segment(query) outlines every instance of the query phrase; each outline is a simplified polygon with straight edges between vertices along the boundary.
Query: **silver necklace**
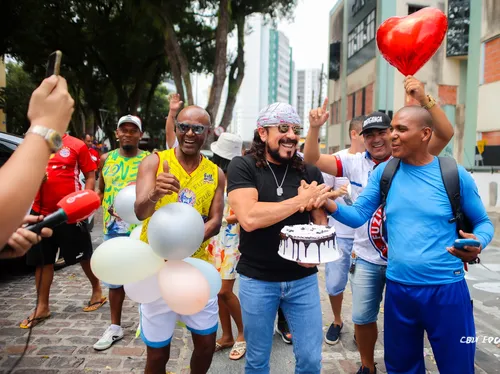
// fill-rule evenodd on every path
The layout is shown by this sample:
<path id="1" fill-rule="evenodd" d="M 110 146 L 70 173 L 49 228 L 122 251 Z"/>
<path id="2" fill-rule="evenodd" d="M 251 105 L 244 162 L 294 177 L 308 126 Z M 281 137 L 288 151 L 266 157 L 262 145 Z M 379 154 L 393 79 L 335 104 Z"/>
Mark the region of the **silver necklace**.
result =
<path id="1" fill-rule="evenodd" d="M 272 173 L 276 183 L 277 187 L 276 191 L 278 196 L 282 196 L 283 194 L 283 189 L 282 187 L 287 174 L 288 168 L 289 165 L 287 163 L 287 165 L 284 176 L 282 180 L 281 184 L 278 184 L 277 178 L 268 161 L 266 160 L 267 163 Z"/>

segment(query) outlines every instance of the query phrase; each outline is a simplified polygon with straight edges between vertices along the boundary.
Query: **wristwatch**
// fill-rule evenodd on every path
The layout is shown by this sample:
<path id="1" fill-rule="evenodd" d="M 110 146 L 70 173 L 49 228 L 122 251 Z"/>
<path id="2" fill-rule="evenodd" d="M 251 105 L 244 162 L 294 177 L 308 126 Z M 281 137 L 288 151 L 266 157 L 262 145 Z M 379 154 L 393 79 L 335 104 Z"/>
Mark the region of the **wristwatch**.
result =
<path id="1" fill-rule="evenodd" d="M 227 219 L 225 218 L 223 218 L 221 224 L 222 227 L 227 227 L 228 225 Z"/>
<path id="2" fill-rule="evenodd" d="M 60 134 L 56 131 L 39 125 L 35 125 L 30 128 L 27 133 L 32 133 L 43 137 L 46 141 L 52 153 L 57 152 L 62 146 L 62 138 Z"/>
<path id="3" fill-rule="evenodd" d="M 429 102 L 425 105 L 423 105 L 421 106 L 427 110 L 431 109 L 432 107 L 436 105 L 436 101 L 431 95 L 427 95 L 428 101 Z"/>

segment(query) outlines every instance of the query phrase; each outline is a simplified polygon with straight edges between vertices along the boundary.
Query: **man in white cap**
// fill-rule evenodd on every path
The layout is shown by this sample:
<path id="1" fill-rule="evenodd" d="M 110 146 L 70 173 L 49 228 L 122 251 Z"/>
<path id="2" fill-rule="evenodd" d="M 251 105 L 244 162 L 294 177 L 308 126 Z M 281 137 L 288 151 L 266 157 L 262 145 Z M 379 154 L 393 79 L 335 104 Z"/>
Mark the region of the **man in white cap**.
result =
<path id="1" fill-rule="evenodd" d="M 134 226 L 122 220 L 114 211 L 114 200 L 119 192 L 128 185 L 135 183 L 140 162 L 150 153 L 139 149 L 139 143 L 143 133 L 142 128 L 142 123 L 139 117 L 131 115 L 127 115 L 120 118 L 117 125 L 116 135 L 119 142 L 119 148 L 101 156 L 99 164 L 100 175 L 98 193 L 101 199 L 103 215 L 103 226 L 104 240 L 125 236 L 129 236 Z M 125 296 L 123 285 L 104 284 L 109 288 L 109 296 L 111 319 L 111 324 L 106 330 L 103 335 L 93 346 L 95 350 L 106 350 L 115 342 L 123 338 L 123 331 L 121 324 L 122 307 Z"/>
<path id="2" fill-rule="evenodd" d="M 323 209 L 311 209 L 310 201 L 323 201 L 332 194 L 324 184 L 321 173 L 317 167 L 305 164 L 295 150 L 301 134 L 301 121 L 294 108 L 285 103 L 275 103 L 262 110 L 257 121 L 257 131 L 248 154 L 233 158 L 228 171 L 228 192 L 229 202 L 241 226 L 239 250 L 242 254 L 236 270 L 240 275 L 240 297 L 247 347 L 245 373 L 270 373 L 269 361 L 271 352 L 274 322 L 278 308 L 282 309 L 292 332 L 297 373 L 319 374 L 321 370 L 322 330 L 322 317 L 316 266 L 297 263 L 283 259 L 278 253 L 280 231 L 284 226 L 309 223 L 326 224 L 326 216 Z"/>

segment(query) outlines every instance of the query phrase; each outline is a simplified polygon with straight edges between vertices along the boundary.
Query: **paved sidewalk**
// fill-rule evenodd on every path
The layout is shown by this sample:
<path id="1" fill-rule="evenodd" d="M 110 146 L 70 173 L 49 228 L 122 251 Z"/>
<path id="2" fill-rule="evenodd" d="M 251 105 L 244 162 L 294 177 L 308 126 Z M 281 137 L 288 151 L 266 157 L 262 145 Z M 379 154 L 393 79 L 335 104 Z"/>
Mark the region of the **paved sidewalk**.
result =
<path id="1" fill-rule="evenodd" d="M 145 347 L 140 339 L 135 339 L 138 317 L 137 304 L 126 298 L 124 306 L 123 325 L 126 337 L 107 351 L 98 352 L 91 348 L 109 324 L 109 303 L 95 312 L 86 313 L 81 310 L 90 297 L 90 285 L 77 265 L 56 271 L 51 294 L 51 318 L 33 329 L 27 353 L 13 373 L 57 374 L 143 373 L 145 362 Z M 7 373 L 22 353 L 29 331 L 18 328 L 19 323 L 33 310 L 35 303 L 34 276 L 28 275 L 8 278 L 0 281 L 0 373 Z M 351 309 L 351 293 L 348 287 L 344 300 L 344 328 L 341 342 L 334 346 L 323 345 L 323 373 L 354 374 L 359 367 L 359 356 L 353 340 L 353 326 L 350 321 Z M 500 319 L 498 295 L 489 293 L 486 298 L 478 294 L 474 302 L 477 333 L 479 337 L 489 336 L 500 337 Z M 178 374 L 189 373 L 189 362 L 192 346 L 190 336 L 185 329 L 178 327 L 172 341 L 171 358 L 166 370 Z M 476 360 L 478 374 L 489 374 L 500 373 L 500 345 L 480 341 L 478 345 Z M 292 374 L 294 370 L 293 347 L 286 344 L 275 334 L 271 362 L 271 374 Z M 210 373 L 243 373 L 244 359 L 236 362 L 228 359 L 229 350 L 215 353 Z M 324 272 L 322 266 L 320 270 L 321 299 L 325 332 L 332 320 L 332 314 L 327 295 L 324 289 Z M 386 373 L 383 358 L 383 308 L 379 322 L 380 333 L 375 352 L 379 373 Z M 429 344 L 425 343 L 427 373 L 438 373 Z M 97 222 L 92 234 L 95 247 L 103 241 L 98 232 L 101 224 Z M 491 256 L 500 256 L 500 249 L 491 249 Z M 476 273 L 481 273 L 478 267 Z"/>

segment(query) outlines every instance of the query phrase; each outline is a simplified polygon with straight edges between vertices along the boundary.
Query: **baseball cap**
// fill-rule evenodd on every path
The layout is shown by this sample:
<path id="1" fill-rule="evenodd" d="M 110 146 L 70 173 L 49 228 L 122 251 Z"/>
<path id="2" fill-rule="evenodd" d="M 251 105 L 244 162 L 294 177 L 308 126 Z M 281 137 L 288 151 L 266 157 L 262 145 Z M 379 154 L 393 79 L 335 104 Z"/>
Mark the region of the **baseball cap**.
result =
<path id="1" fill-rule="evenodd" d="M 142 123 L 139 117 L 131 115 L 125 115 L 120 118 L 117 125 L 117 130 L 122 124 L 126 123 L 130 123 L 136 125 L 142 133 Z"/>
<path id="2" fill-rule="evenodd" d="M 373 112 L 366 117 L 363 123 L 362 130 L 360 133 L 360 135 L 368 130 L 375 129 L 385 129 L 390 128 L 391 124 L 391 119 L 387 114 L 380 112 Z"/>

